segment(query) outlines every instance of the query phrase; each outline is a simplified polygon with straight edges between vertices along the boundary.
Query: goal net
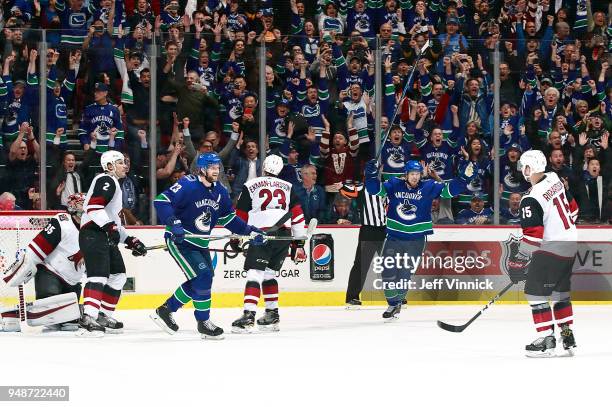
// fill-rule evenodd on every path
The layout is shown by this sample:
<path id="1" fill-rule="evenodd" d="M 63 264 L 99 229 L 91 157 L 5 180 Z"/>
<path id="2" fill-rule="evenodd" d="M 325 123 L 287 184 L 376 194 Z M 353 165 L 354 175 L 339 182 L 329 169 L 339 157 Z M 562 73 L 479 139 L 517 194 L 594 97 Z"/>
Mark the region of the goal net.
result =
<path id="1" fill-rule="evenodd" d="M 4 273 L 11 264 L 16 261 L 18 254 L 26 249 L 31 240 L 42 230 L 46 227 L 52 217 L 61 212 L 57 211 L 0 211 L 0 273 Z M 19 299 L 19 288 L 7 286 L 1 278 L 0 280 L 0 310 L 17 304 Z M 33 299 L 34 293 L 33 283 L 28 283 L 25 288 L 25 295 L 28 300 Z"/>

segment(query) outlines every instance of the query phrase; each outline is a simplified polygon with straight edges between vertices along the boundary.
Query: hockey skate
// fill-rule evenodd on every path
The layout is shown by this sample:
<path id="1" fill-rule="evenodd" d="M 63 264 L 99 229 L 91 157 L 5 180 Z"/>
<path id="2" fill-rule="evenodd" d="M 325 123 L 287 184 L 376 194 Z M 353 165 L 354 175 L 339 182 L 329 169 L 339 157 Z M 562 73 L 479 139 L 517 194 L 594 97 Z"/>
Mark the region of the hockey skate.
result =
<path id="1" fill-rule="evenodd" d="M 270 310 L 266 309 L 264 316 L 257 320 L 257 324 L 260 331 L 273 332 L 279 332 L 279 316 L 278 309 L 274 309 Z"/>
<path id="2" fill-rule="evenodd" d="M 574 356 L 575 352 L 576 344 L 575 339 L 573 333 L 568 324 L 561 325 L 561 330 L 560 337 L 562 341 L 564 350 L 566 351 L 568 356 Z"/>
<path id="3" fill-rule="evenodd" d="M 232 333 L 242 334 L 247 333 L 251 333 L 254 327 L 255 317 L 256 311 L 250 311 L 244 310 L 243 315 L 232 323 Z"/>
<path id="4" fill-rule="evenodd" d="M 384 312 L 382 316 L 384 320 L 384 322 L 393 322 L 397 320 L 398 320 L 399 314 L 400 313 L 402 304 L 400 302 L 399 304 L 393 305 L 389 305 L 386 311 Z"/>
<path id="5" fill-rule="evenodd" d="M 361 309 L 362 302 L 360 300 L 356 299 L 351 299 L 353 300 L 348 301 L 345 306 L 347 310 L 357 310 Z"/>
<path id="6" fill-rule="evenodd" d="M 86 314 L 84 314 L 79 321 L 79 328 L 77 332 L 76 331 L 76 336 L 87 337 L 103 337 L 105 333 L 105 328 L 101 325 L 92 317 Z"/>
<path id="7" fill-rule="evenodd" d="M 224 333 L 222 328 L 218 327 L 209 320 L 204 321 L 197 321 L 197 327 L 198 331 L 201 335 L 201 339 L 205 339 L 220 340 L 224 339 L 223 333 Z"/>
<path id="8" fill-rule="evenodd" d="M 150 314 L 150 317 L 156 325 L 157 325 L 168 334 L 172 335 L 177 332 L 179 328 L 174 319 L 172 313 L 169 309 L 166 304 L 162 304 L 161 306 L 157 308 L 153 314 Z"/>
<path id="9" fill-rule="evenodd" d="M 530 344 L 525 347 L 527 357 L 538 358 L 543 358 L 552 357 L 556 356 L 555 352 L 556 344 L 556 339 L 553 333 L 547 336 L 538 338 Z"/>
<path id="10" fill-rule="evenodd" d="M 71 322 L 66 322 L 62 323 L 49 325 L 45 326 L 42 330 L 43 333 L 54 332 L 60 332 L 58 331 L 67 332 L 74 332 L 78 330 L 79 329 L 79 325 L 78 321 L 69 321 Z"/>
<path id="11" fill-rule="evenodd" d="M 122 322 L 118 321 L 112 317 L 100 312 L 97 321 L 100 325 L 104 327 L 107 333 L 112 334 L 118 334 L 123 332 L 123 328 L 124 326 Z"/>

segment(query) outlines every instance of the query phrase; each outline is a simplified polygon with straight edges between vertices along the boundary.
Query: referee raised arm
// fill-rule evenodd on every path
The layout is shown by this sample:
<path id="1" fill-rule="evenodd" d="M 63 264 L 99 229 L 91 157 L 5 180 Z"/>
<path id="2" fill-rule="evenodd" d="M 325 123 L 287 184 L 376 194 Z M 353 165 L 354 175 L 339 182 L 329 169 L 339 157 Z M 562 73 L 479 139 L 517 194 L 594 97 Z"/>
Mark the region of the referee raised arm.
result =
<path id="1" fill-rule="evenodd" d="M 348 309 L 359 307 L 361 304 L 359 297 L 364 285 L 371 262 L 376 252 L 380 252 L 386 235 L 386 210 L 387 198 L 368 194 L 365 188 L 361 185 L 350 184 L 344 186 L 340 191 L 341 194 L 350 198 L 356 198 L 362 222 L 359 233 L 358 240 L 358 244 L 355 255 L 354 263 L 350 272 L 346 296 L 346 304 Z"/>

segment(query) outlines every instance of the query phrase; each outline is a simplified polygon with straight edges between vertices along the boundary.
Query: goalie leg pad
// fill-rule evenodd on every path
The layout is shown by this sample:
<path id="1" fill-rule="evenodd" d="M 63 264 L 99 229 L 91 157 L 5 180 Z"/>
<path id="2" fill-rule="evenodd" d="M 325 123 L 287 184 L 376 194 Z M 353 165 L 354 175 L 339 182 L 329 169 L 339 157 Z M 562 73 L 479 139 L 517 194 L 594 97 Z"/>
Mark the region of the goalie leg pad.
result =
<path id="1" fill-rule="evenodd" d="M 1 311 L 0 312 L 0 331 L 5 332 L 21 332 L 18 308 L 15 305 L 15 307 Z"/>
<path id="2" fill-rule="evenodd" d="M 27 309 L 28 325 L 33 326 L 42 326 L 62 323 L 75 320 L 80 318 L 80 311 L 76 294 L 74 293 L 66 293 L 34 301 L 32 304 L 28 304 L 26 308 Z"/>

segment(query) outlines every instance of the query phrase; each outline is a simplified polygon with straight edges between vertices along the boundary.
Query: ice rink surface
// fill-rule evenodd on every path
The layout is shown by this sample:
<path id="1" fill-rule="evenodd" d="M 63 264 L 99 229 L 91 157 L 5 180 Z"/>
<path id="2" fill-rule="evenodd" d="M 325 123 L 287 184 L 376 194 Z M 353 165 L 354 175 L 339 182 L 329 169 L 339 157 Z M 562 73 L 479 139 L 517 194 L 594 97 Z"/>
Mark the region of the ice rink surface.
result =
<path id="1" fill-rule="evenodd" d="M 97 339 L 76 338 L 73 333 L 20 334 L 1 333 L 2 356 L 2 385 L 70 385 L 70 402 L 51 402 L 52 406 L 212 406 L 385 406 L 389 405 L 448 406 L 610 406 L 610 371 L 612 364 L 612 306 L 574 306 L 577 354 L 574 358 L 530 359 L 523 355 L 524 346 L 536 337 L 528 305 L 495 305 L 461 334 L 444 332 L 435 325 L 437 319 L 456 324 L 464 323 L 479 309 L 479 305 L 411 306 L 403 310 L 399 322 L 386 324 L 381 321 L 382 307 L 367 307 L 353 312 L 337 307 L 281 308 L 281 332 L 240 335 L 228 333 L 232 321 L 242 313 L 240 309 L 213 309 L 212 320 L 226 330 L 225 341 L 201 340 L 195 329 L 192 310 L 180 310 L 175 317 L 181 329 L 174 337 L 162 332 L 148 317 L 149 311 L 119 311 L 116 316 L 126 324 L 125 333 Z M 48 404 L 19 402 L 19 406 Z"/>

